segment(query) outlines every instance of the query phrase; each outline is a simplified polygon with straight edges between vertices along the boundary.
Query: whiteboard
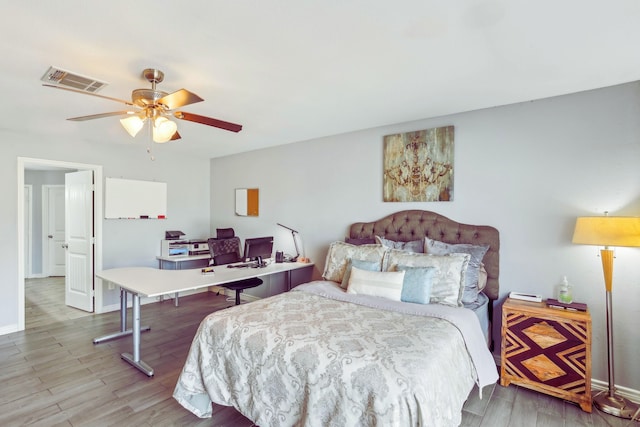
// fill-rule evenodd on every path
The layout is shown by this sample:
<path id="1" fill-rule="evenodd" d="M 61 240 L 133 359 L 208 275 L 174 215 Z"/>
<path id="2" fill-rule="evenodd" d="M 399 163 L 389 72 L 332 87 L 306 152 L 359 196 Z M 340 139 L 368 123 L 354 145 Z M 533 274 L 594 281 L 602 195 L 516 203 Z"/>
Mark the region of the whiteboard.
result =
<path id="1" fill-rule="evenodd" d="M 167 184 L 160 182 L 145 181 L 114 178 L 105 178 L 105 219 L 162 219 L 166 218 L 167 203 Z"/>

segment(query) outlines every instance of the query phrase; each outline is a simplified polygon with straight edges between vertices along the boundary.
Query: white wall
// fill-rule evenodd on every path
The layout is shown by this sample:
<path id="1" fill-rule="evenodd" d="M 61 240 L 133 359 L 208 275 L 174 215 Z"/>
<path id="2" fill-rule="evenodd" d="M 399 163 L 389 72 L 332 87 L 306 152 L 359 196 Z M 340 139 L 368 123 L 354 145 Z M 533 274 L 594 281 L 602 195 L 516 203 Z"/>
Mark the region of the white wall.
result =
<path id="1" fill-rule="evenodd" d="M 0 334 L 14 331 L 18 326 L 19 287 L 18 278 L 17 162 L 18 157 L 34 158 L 103 166 L 103 177 L 112 177 L 167 182 L 168 219 L 164 220 L 105 220 L 101 212 L 98 216 L 103 226 L 103 268 L 135 265 L 140 266 L 157 266 L 156 256 L 160 254 L 160 240 L 164 238 L 164 230 L 177 229 L 186 233 L 188 238 L 208 237 L 210 228 L 209 200 L 210 192 L 210 160 L 184 156 L 158 146 L 154 149 L 155 161 L 151 161 L 146 152 L 147 142 L 139 138 L 133 141 L 127 139 L 125 144 L 116 142 L 108 136 L 98 136 L 92 141 L 61 140 L 38 133 L 39 129 L 33 133 L 15 134 L 2 129 L 0 133 L 0 178 L 3 201 L 0 205 L 0 233 L 2 240 L 0 253 Z M 105 289 L 103 293 L 104 305 L 118 307 L 119 292 Z"/>
<path id="2" fill-rule="evenodd" d="M 604 288 L 598 248 L 573 245 L 571 241 L 575 217 L 586 215 L 599 215 L 608 209 L 612 214 L 640 216 L 640 89 L 637 82 L 583 93 L 377 128 L 211 160 L 211 205 L 212 227 L 234 227 L 241 238 L 274 234 L 276 248 L 292 252 L 291 234 L 275 224 L 279 222 L 301 231 L 307 254 L 316 264 L 316 278 L 321 274 L 329 242 L 345 238 L 350 222 L 373 221 L 398 210 L 419 209 L 432 210 L 461 222 L 496 226 L 501 231 L 501 294 L 503 298 L 512 290 L 542 293 L 546 297 L 555 297 L 554 288 L 564 274 L 574 284 L 574 300 L 588 303 L 593 316 L 593 378 L 607 381 Z M 453 202 L 419 203 L 383 203 L 382 198 L 382 141 L 384 135 L 447 125 L 455 125 L 455 192 Z M 622 248 L 617 250 L 614 278 L 616 383 L 636 390 L 640 389 L 640 367 L 637 363 L 637 320 L 640 316 L 640 249 Z M 260 187 L 260 217 L 234 217 L 233 189 L 242 187 Z M 499 334 L 500 310 L 497 306 L 494 333 Z"/>

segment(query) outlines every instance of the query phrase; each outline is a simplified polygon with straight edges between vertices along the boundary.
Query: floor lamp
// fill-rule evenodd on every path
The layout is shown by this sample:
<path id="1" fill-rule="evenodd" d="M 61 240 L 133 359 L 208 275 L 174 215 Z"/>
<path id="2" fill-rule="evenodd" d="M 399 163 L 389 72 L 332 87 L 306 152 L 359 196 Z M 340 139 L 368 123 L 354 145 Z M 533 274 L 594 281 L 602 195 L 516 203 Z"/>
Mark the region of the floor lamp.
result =
<path id="1" fill-rule="evenodd" d="M 605 211 L 605 216 L 597 217 L 578 217 L 576 223 L 572 243 L 601 246 L 605 247 L 600 252 L 602 261 L 606 294 L 606 314 L 608 361 L 608 390 L 596 394 L 593 398 L 594 406 L 603 412 L 622 418 L 633 419 L 640 417 L 640 406 L 615 394 L 614 365 L 613 324 L 612 291 L 613 251 L 610 247 L 620 246 L 625 247 L 640 247 L 640 217 L 620 217 L 608 216 Z"/>

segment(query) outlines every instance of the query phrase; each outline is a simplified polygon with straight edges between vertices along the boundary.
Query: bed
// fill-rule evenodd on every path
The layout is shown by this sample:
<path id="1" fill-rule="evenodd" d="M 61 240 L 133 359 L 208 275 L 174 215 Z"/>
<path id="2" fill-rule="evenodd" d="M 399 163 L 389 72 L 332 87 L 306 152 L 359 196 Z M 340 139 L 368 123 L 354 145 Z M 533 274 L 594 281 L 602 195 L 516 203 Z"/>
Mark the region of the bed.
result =
<path id="1" fill-rule="evenodd" d="M 497 370 L 487 344 L 487 329 L 480 319 L 490 314 L 492 302 L 498 296 L 499 234 L 493 227 L 460 224 L 433 212 L 413 210 L 395 213 L 375 222 L 352 224 L 345 240 L 330 243 L 322 279 L 301 285 L 290 292 L 213 313 L 201 322 L 174 391 L 174 398 L 189 411 L 202 418 L 212 416 L 212 402 L 233 407 L 259 426 L 339 426 L 352 425 L 455 426 L 460 424 L 462 406 L 475 384 L 479 389 L 498 380 Z M 482 247 L 483 256 L 476 270 L 486 270 L 486 284 L 481 292 L 477 287 L 475 305 L 462 303 L 468 280 L 473 248 Z M 414 251 L 421 243 L 423 252 Z"/>

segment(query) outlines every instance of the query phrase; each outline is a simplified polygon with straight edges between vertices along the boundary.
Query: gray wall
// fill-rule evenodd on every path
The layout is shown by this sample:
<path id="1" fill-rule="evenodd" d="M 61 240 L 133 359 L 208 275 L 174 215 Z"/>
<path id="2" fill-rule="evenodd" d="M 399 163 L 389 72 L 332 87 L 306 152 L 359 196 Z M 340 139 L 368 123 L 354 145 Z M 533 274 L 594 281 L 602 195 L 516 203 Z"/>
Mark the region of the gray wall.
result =
<path id="1" fill-rule="evenodd" d="M 375 220 L 395 211 L 415 208 L 435 211 L 461 222 L 496 226 L 501 232 L 501 299 L 513 290 L 539 293 L 546 297 L 555 296 L 555 287 L 565 274 L 574 285 L 574 298 L 589 305 L 593 318 L 593 377 L 607 381 L 604 288 L 598 248 L 573 245 L 571 239 L 576 216 L 599 215 L 608 209 L 612 214 L 640 216 L 640 90 L 637 82 L 614 87 L 548 99 L 371 129 L 211 160 L 211 207 L 213 227 L 234 227 L 241 238 L 274 234 L 276 249 L 292 252 L 291 234 L 276 225 L 278 221 L 300 231 L 307 254 L 316 264 L 316 277 L 320 277 L 329 242 L 345 238 L 350 222 Z M 455 193 L 453 202 L 421 203 L 383 203 L 382 198 L 382 143 L 384 135 L 447 125 L 455 125 Z M 617 383 L 640 390 L 640 367 L 637 363 L 637 320 L 640 316 L 640 248 L 618 248 L 615 264 L 614 291 Z M 242 187 L 260 187 L 260 217 L 235 217 L 232 190 Z M 493 334 L 499 334 L 500 312 L 498 303 Z"/>
<path id="2" fill-rule="evenodd" d="M 42 245 L 43 239 L 43 207 L 42 205 L 43 185 L 64 185 L 65 179 L 64 172 L 56 171 L 48 171 L 29 170 L 25 172 L 24 183 L 33 185 L 33 191 L 32 196 L 33 200 L 32 209 L 32 237 L 31 241 L 32 253 L 32 267 L 31 272 L 33 276 L 40 276 L 43 272 L 43 249 Z"/>

